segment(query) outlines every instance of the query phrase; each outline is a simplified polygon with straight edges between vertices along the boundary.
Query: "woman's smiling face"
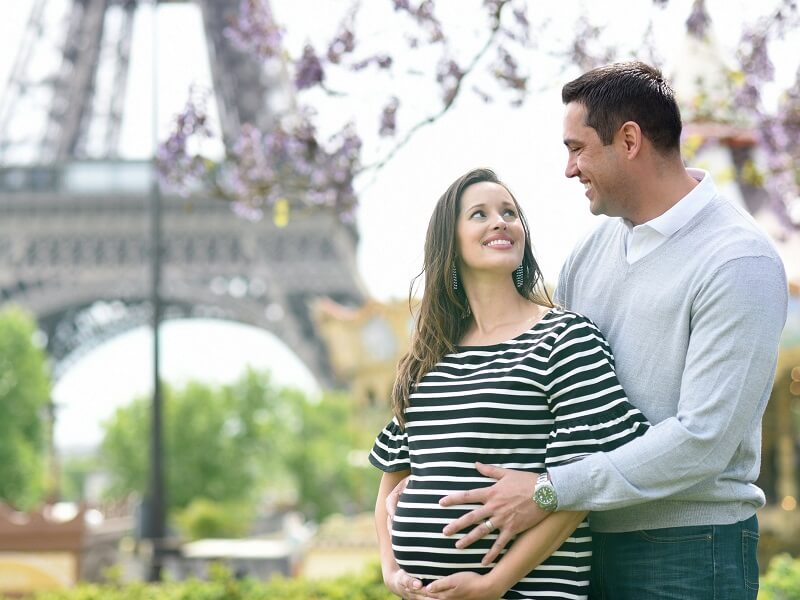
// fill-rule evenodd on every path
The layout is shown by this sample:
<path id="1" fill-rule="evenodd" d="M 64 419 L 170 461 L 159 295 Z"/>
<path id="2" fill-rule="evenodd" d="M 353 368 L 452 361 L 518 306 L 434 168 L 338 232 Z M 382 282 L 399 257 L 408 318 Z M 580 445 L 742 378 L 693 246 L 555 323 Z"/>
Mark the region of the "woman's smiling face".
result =
<path id="1" fill-rule="evenodd" d="M 504 186 L 490 182 L 479 182 L 466 188 L 461 197 L 456 230 L 456 249 L 459 257 L 462 276 L 470 271 L 488 271 L 495 270 L 509 275 L 522 263 L 525 240 L 525 234 L 516 203 Z"/>

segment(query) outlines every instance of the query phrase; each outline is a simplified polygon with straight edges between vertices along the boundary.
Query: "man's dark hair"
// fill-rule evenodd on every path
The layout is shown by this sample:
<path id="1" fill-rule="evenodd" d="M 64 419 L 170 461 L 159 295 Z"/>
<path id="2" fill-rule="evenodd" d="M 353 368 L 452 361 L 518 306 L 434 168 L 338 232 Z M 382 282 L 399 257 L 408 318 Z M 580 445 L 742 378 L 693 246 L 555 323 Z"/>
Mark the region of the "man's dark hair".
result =
<path id="1" fill-rule="evenodd" d="M 604 145 L 610 144 L 617 130 L 627 121 L 634 121 L 639 125 L 645 137 L 663 154 L 679 151 L 682 125 L 680 114 L 672 89 L 657 68 L 638 61 L 606 65 L 592 70 L 565 85 L 562 89 L 562 100 L 565 105 L 576 101 L 586 107 L 586 125 L 595 129 Z"/>

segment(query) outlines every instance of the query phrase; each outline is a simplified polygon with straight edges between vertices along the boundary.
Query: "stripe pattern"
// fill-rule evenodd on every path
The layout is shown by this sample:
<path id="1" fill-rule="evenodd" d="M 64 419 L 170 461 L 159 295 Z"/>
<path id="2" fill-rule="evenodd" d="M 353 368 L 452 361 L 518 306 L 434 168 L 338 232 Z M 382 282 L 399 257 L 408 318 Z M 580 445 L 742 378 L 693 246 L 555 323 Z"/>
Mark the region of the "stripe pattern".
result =
<path id="1" fill-rule="evenodd" d="M 491 485 L 494 481 L 481 475 L 475 468 L 476 461 L 508 468 L 534 472 L 599 451 L 609 451 L 644 433 L 648 425 L 643 415 L 629 403 L 614 373 L 613 356 L 606 341 L 591 321 L 575 313 L 556 308 L 549 312 L 528 331 L 508 341 L 490 346 L 460 346 L 455 353 L 446 355 L 412 392 L 403 431 L 394 419 L 379 433 L 369 457 L 373 465 L 386 472 L 411 470 L 408 489 L 401 495 L 393 523 L 392 542 L 395 557 L 401 568 L 426 582 L 463 570 L 485 573 L 490 569 L 479 562 L 496 538 L 490 534 L 469 548 L 460 550 L 453 545 L 465 532 L 447 538 L 440 533 L 446 524 L 478 506 L 470 505 L 442 508 L 438 499 L 453 492 Z M 587 597 L 591 552 L 590 527 L 585 521 L 555 553 L 508 591 L 504 598 L 553 598 L 576 599 Z"/>

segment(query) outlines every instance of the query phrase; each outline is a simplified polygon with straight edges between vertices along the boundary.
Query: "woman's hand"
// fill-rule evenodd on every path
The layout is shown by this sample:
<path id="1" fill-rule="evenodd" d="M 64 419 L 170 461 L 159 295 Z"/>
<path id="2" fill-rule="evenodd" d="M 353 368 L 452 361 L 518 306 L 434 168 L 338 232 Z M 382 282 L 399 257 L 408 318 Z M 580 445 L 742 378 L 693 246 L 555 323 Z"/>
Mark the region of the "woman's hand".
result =
<path id="1" fill-rule="evenodd" d="M 384 582 L 387 588 L 393 593 L 399 596 L 405 600 L 433 600 L 435 597 L 428 595 L 420 580 L 411 576 L 402 569 L 399 568 L 384 577 Z"/>
<path id="2" fill-rule="evenodd" d="M 394 517 L 399 499 L 401 495 L 405 490 L 408 484 L 410 477 L 406 475 L 391 491 L 386 498 L 385 503 L 385 507 L 387 514 L 387 529 L 391 535 L 392 525 L 392 521 Z"/>
<path id="3" fill-rule="evenodd" d="M 426 587 L 425 591 L 438 600 L 497 600 L 502 594 L 504 590 L 497 590 L 492 587 L 487 577 L 473 572 L 459 572 L 433 582 Z"/>

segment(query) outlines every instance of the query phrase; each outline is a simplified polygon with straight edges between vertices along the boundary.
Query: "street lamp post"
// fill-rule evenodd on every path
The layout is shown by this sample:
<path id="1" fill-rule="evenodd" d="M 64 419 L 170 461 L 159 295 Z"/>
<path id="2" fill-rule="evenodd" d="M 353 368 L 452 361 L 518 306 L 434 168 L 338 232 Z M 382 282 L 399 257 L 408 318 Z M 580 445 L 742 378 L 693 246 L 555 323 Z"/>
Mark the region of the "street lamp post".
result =
<path id="1" fill-rule="evenodd" d="M 152 0 L 152 118 L 153 152 L 150 189 L 151 275 L 150 299 L 152 307 L 153 351 L 153 390 L 150 447 L 150 479 L 148 488 L 146 517 L 148 522 L 147 532 L 152 544 L 152 555 L 148 578 L 151 582 L 160 580 L 163 564 L 166 527 L 165 491 L 163 467 L 162 422 L 162 393 L 160 371 L 160 325 L 162 314 L 161 292 L 162 248 L 162 200 L 156 161 L 158 141 L 157 22 L 158 0 Z"/>

